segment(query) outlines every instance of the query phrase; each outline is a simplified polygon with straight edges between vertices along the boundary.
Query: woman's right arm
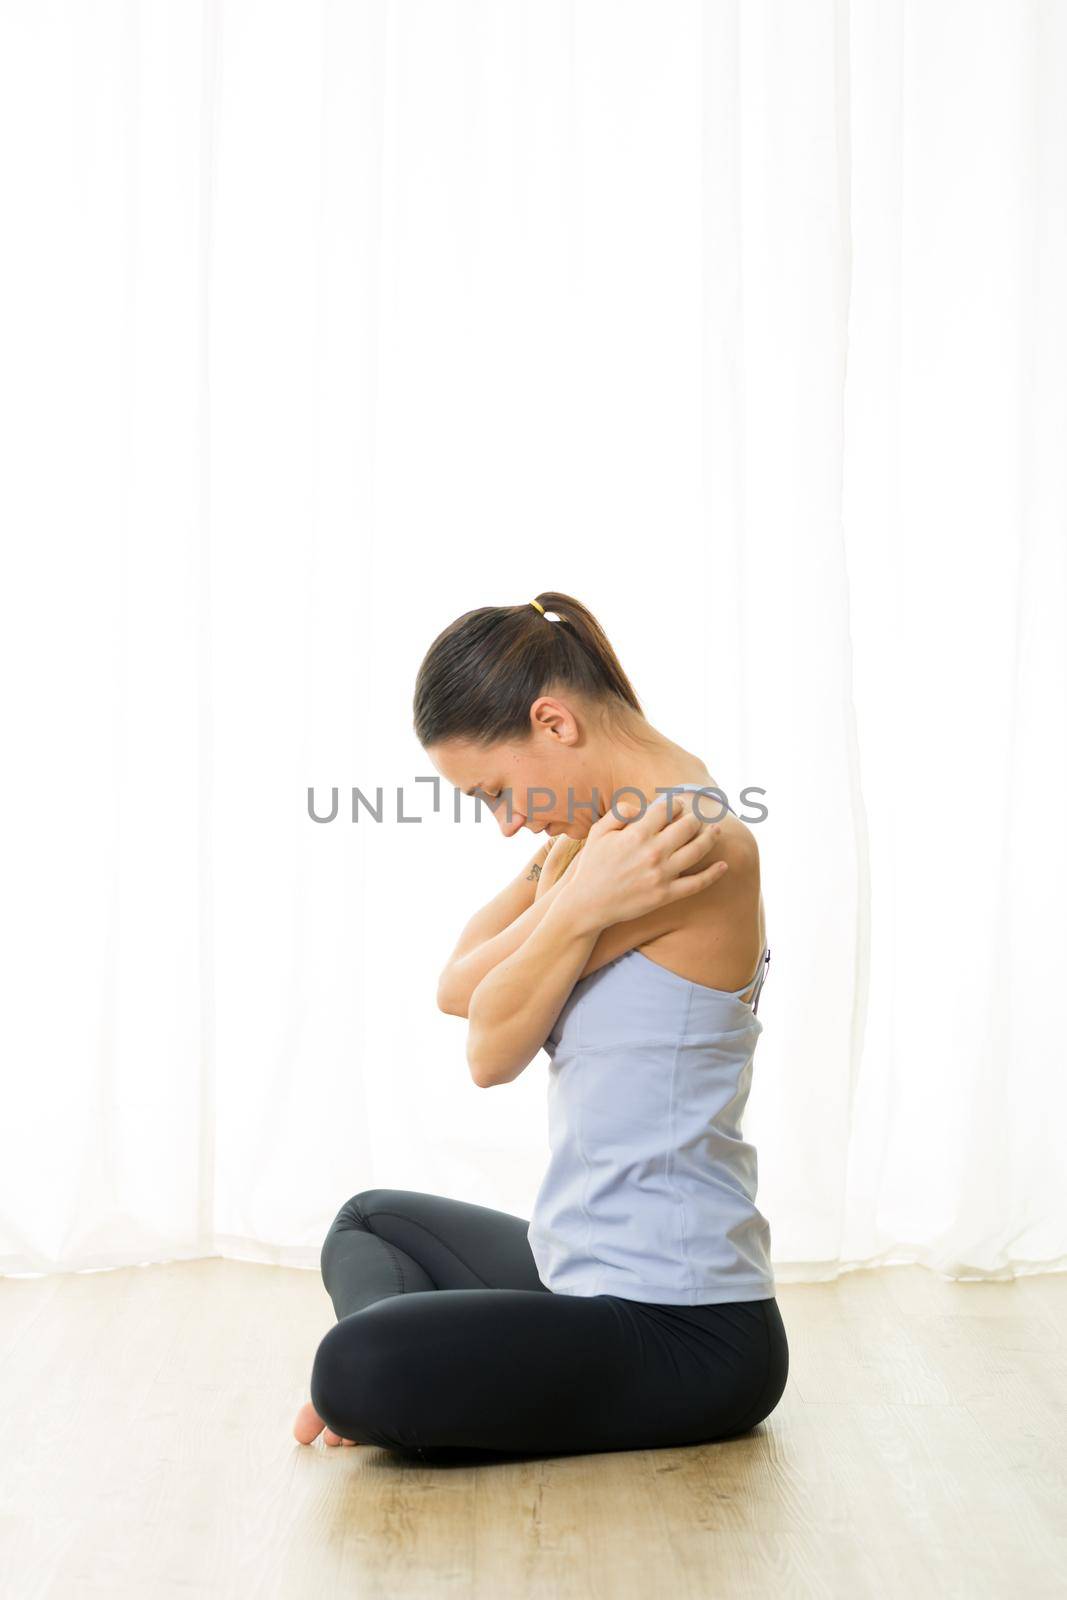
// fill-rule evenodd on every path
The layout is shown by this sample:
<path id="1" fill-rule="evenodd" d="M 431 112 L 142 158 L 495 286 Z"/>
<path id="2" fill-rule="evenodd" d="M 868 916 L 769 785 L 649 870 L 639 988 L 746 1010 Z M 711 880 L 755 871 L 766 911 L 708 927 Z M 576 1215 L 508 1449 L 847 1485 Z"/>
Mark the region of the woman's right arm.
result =
<path id="1" fill-rule="evenodd" d="M 554 842 L 550 839 L 538 851 L 516 878 L 470 918 L 449 958 L 438 982 L 437 1005 L 445 1012 L 466 1017 L 470 995 L 487 972 L 520 945 L 539 922 L 554 897 L 551 888 L 538 893 L 538 882 Z"/>

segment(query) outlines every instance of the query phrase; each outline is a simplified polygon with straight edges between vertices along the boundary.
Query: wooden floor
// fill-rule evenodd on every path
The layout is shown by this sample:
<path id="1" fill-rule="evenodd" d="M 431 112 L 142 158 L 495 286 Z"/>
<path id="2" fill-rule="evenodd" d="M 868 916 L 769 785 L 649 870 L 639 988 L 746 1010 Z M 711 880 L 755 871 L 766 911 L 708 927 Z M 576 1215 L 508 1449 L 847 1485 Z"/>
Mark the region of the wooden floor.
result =
<path id="1" fill-rule="evenodd" d="M 39 1596 L 279 1596 L 440 1597 L 674 1600 L 801 1596 L 1011 1597 L 1067 1594 L 1067 1274 L 1001 1284 L 951 1284 L 915 1267 L 848 1274 L 835 1285 L 778 1288 L 791 1348 L 789 1386 L 775 1413 L 749 1435 L 715 1445 L 468 1466 L 418 1466 L 378 1448 L 299 1447 L 289 1433 L 316 1347 L 334 1316 L 317 1274 L 215 1260 L 0 1283 L 0 1402 L 0 1594 L 26 1600 Z"/>

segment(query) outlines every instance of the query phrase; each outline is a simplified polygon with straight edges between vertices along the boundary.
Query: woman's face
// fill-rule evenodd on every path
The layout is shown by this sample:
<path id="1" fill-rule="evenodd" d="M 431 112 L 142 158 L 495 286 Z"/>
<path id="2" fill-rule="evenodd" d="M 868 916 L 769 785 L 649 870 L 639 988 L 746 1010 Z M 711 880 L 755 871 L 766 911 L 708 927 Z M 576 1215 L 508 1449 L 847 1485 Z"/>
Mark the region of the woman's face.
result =
<path id="1" fill-rule="evenodd" d="M 594 781 L 585 744 L 578 737 L 576 720 L 559 702 L 545 699 L 536 704 L 546 712 L 541 718 L 534 716 L 531 734 L 524 742 L 505 741 L 488 747 L 457 739 L 444 740 L 427 748 L 427 754 L 439 774 L 458 790 L 478 797 L 492 812 L 504 836 L 511 837 L 524 828 L 533 833 L 583 838 L 607 806 L 608 796 L 601 795 L 593 802 Z M 510 791 L 510 815 L 507 802 Z"/>

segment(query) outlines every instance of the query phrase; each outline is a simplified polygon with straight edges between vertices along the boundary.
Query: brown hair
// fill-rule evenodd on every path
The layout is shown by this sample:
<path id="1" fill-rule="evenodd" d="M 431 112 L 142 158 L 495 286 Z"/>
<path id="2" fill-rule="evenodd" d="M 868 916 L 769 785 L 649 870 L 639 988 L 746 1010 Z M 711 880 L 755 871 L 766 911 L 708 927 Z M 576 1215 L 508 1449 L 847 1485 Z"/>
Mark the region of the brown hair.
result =
<path id="1" fill-rule="evenodd" d="M 535 597 L 546 612 L 556 613 L 561 620 L 552 622 L 528 601 L 512 606 L 478 608 L 459 617 L 434 640 L 418 671 L 414 697 L 414 732 L 423 748 L 448 738 L 460 738 L 487 745 L 528 734 L 530 705 L 553 684 L 570 687 L 600 702 L 619 701 L 640 713 L 642 709 L 635 692 L 601 626 L 591 612 L 571 595 L 544 591 Z"/>

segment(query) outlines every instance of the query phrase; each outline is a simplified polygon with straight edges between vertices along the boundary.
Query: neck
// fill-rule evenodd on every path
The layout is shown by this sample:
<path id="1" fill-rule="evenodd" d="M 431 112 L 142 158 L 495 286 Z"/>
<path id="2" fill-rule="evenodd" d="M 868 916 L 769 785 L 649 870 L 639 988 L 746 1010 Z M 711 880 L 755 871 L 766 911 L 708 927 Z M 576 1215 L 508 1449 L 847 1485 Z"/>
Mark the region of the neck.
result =
<path id="1" fill-rule="evenodd" d="M 640 723 L 622 742 L 606 743 L 603 752 L 594 764 L 600 815 L 607 812 L 613 795 L 621 790 L 625 792 L 622 798 L 638 798 L 629 791 L 636 791 L 649 803 L 655 799 L 658 790 L 680 784 L 704 784 L 714 787 L 714 781 L 699 757 L 668 738 L 641 718 Z"/>

